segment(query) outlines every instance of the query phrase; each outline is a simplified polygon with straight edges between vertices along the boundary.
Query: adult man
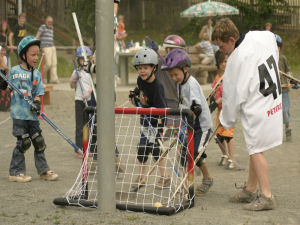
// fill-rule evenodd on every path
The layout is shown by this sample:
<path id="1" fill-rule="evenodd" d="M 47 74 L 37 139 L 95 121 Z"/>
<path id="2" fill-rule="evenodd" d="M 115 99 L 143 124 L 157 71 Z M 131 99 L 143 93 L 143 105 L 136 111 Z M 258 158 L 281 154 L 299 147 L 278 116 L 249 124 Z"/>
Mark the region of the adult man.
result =
<path id="1" fill-rule="evenodd" d="M 41 25 L 36 35 L 36 38 L 40 39 L 41 43 L 41 48 L 45 58 L 45 73 L 47 76 L 47 83 L 59 83 L 59 81 L 57 75 L 57 60 L 56 49 L 54 45 L 53 23 L 53 18 L 50 16 L 48 16 L 45 21 L 45 24 Z"/>
<path id="2" fill-rule="evenodd" d="M 244 35 L 240 36 L 238 30 L 232 21 L 228 17 L 218 21 L 215 27 L 212 35 L 212 39 L 219 47 L 221 51 L 229 55 L 223 79 L 223 94 L 222 109 L 220 117 L 221 124 L 227 129 L 234 127 L 237 120 L 237 115 L 239 111 L 248 152 L 250 156 L 249 170 L 249 174 L 247 183 L 243 190 L 230 198 L 230 202 L 245 202 L 250 204 L 245 205 L 244 209 L 256 211 L 274 209 L 275 207 L 275 199 L 270 190 L 268 170 L 268 165 L 263 152 L 278 145 L 282 144 L 282 94 L 278 66 L 279 54 L 274 34 L 268 31 L 251 31 Z M 257 184 L 259 185 L 261 194 L 257 197 Z"/>
<path id="3" fill-rule="evenodd" d="M 19 43 L 22 39 L 22 38 L 26 36 L 26 28 L 25 24 L 26 20 L 26 15 L 25 13 L 21 13 L 18 17 L 18 22 L 14 27 L 10 33 L 8 39 L 9 37 L 9 48 L 12 50 L 10 51 L 14 50 L 14 51 L 18 58 L 17 47 Z"/>

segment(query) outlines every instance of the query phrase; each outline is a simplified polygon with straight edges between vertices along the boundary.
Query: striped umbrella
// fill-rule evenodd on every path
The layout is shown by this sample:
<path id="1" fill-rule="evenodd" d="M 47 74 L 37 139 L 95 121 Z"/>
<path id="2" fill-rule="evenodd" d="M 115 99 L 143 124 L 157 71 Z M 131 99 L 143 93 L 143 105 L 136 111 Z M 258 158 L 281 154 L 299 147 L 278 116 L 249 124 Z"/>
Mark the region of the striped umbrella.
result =
<path id="1" fill-rule="evenodd" d="M 196 4 L 192 6 L 180 13 L 181 18 L 182 17 L 203 17 L 218 16 L 231 15 L 235 15 L 239 14 L 239 10 L 225 3 L 213 1 L 208 1 Z"/>

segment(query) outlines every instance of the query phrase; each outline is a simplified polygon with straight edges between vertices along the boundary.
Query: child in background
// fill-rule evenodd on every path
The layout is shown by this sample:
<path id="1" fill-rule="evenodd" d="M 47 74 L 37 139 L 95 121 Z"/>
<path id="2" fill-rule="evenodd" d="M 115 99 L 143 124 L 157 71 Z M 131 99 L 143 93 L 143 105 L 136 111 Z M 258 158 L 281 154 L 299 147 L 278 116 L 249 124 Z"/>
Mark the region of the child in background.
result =
<path id="1" fill-rule="evenodd" d="M 151 48 L 144 48 L 136 53 L 133 60 L 133 64 L 137 70 L 139 76 L 137 80 L 137 87 L 133 93 L 137 94 L 133 96 L 131 92 L 130 97 L 135 104 L 139 107 L 141 106 L 145 108 L 155 107 L 158 108 L 166 108 L 166 104 L 164 96 L 164 90 L 162 85 L 159 80 L 155 76 L 155 71 L 157 70 L 158 60 L 158 56 Z M 137 159 L 138 159 L 140 168 L 139 175 L 135 181 L 137 185 L 145 183 L 146 179 L 145 174 L 146 164 L 148 159 L 148 155 L 151 153 L 154 159 L 157 161 L 162 153 L 158 142 L 161 138 L 160 132 L 164 126 L 164 121 L 160 117 L 152 116 L 153 117 L 145 116 L 141 116 L 141 132 L 140 141 L 137 147 Z M 156 188 L 160 188 L 169 187 L 171 180 L 167 175 L 165 159 L 161 159 L 158 165 L 160 170 L 161 179 L 156 183 Z"/>
<path id="2" fill-rule="evenodd" d="M 58 175 L 49 169 L 45 156 L 46 145 L 39 124 L 40 104 L 40 98 L 44 93 L 42 81 L 40 72 L 34 68 L 38 60 L 40 48 L 40 41 L 32 36 L 27 36 L 21 40 L 18 46 L 18 54 L 22 62 L 21 64 L 13 67 L 10 72 L 9 80 L 24 93 L 24 95 L 32 99 L 33 102 L 36 106 L 36 108 L 31 107 L 28 102 L 24 100 L 20 95 L 9 86 L 12 91 L 11 104 L 11 109 L 10 114 L 13 120 L 13 134 L 17 139 L 17 143 L 12 156 L 9 172 L 9 181 L 14 182 L 28 182 L 32 180 L 32 177 L 26 175 L 25 159 L 24 154 L 30 147 L 32 142 L 35 150 L 34 153 L 35 164 L 38 174 L 40 174 L 40 178 L 46 180 L 53 181 L 58 179 Z"/>
<path id="3" fill-rule="evenodd" d="M 209 37 L 207 33 L 205 33 L 204 32 L 202 41 L 199 43 L 197 47 L 200 48 L 203 53 L 201 53 L 199 54 L 199 58 L 201 62 L 202 65 L 209 65 L 213 63 L 214 61 L 214 52 L 213 47 L 210 41 L 209 42 Z"/>
<path id="4" fill-rule="evenodd" d="M 71 76 L 70 81 L 70 87 L 75 90 L 75 124 L 76 122 L 75 141 L 76 145 L 82 150 L 83 132 L 83 125 L 84 127 L 83 114 L 84 108 L 89 105 L 91 105 L 91 100 L 92 86 L 90 77 L 91 75 L 84 70 L 84 59 L 81 47 L 78 47 L 76 53 L 77 63 L 78 67 L 77 70 L 74 70 Z M 89 47 L 85 46 L 85 52 L 87 57 L 91 57 L 92 53 Z M 76 158 L 82 158 L 82 154 L 76 151 Z"/>
<path id="5" fill-rule="evenodd" d="M 191 61 L 189 56 L 184 50 L 180 49 L 174 49 L 167 55 L 164 63 L 161 69 L 163 70 L 167 70 L 173 81 L 177 83 L 177 87 L 179 98 L 179 108 L 187 108 L 192 110 L 194 114 L 194 157 L 196 158 L 201 150 L 208 140 L 211 132 L 212 122 L 210 112 L 205 98 L 201 87 L 197 81 L 193 76 L 189 74 L 188 69 L 191 65 Z M 203 152 L 200 159 L 196 164 L 200 169 L 203 175 L 202 184 L 196 188 L 196 194 L 200 194 L 199 195 L 207 193 L 210 188 L 213 184 L 213 179 L 210 175 L 206 164 L 204 159 L 208 156 Z M 181 158 L 185 158 L 184 156 Z"/>
<path id="6" fill-rule="evenodd" d="M 227 149 L 223 154 L 219 163 L 220 167 L 221 166 L 225 165 L 227 160 L 227 164 L 226 168 L 231 169 L 235 168 L 234 161 L 233 163 L 234 155 L 234 146 L 235 148 L 233 134 L 234 136 L 234 128 L 228 129 L 226 129 L 221 125 L 218 129 L 216 133 L 217 137 L 225 149 Z M 215 79 L 212 84 L 213 89 L 218 82 L 218 81 L 223 78 L 224 73 L 228 56 L 225 54 L 219 51 L 217 51 L 215 55 L 217 68 L 218 68 L 218 73 L 215 78 Z M 216 98 L 216 103 L 218 104 L 218 108 L 216 120 L 216 124 L 217 126 L 220 122 L 219 118 L 222 107 L 222 91 L 223 87 L 222 82 L 217 89 L 215 94 Z"/>
<path id="7" fill-rule="evenodd" d="M 120 48 L 124 50 L 125 49 L 126 49 L 125 41 L 124 41 L 127 36 L 127 34 L 125 28 L 124 17 L 123 15 L 119 15 L 118 17 L 118 21 L 119 25 L 118 24 L 117 40 L 118 40 L 120 44 Z"/>

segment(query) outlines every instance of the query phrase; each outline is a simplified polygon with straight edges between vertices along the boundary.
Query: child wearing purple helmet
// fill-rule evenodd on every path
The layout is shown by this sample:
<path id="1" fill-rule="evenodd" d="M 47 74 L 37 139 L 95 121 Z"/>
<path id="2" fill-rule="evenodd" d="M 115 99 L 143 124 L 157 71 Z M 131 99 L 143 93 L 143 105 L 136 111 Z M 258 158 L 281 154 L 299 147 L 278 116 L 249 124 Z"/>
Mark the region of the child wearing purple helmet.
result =
<path id="1" fill-rule="evenodd" d="M 177 85 L 177 89 L 179 101 L 179 108 L 188 108 L 192 110 L 194 114 L 194 158 L 196 158 L 201 150 L 208 140 L 211 133 L 212 122 L 210 112 L 205 98 L 201 87 L 197 81 L 193 76 L 188 73 L 188 69 L 191 65 L 191 61 L 189 56 L 184 50 L 180 49 L 175 49 L 170 51 L 166 57 L 165 61 L 161 68 L 163 70 L 167 70 L 172 79 Z M 213 180 L 209 173 L 205 160 L 207 156 L 204 152 L 200 159 L 196 164 L 200 169 L 203 175 L 202 184 L 196 188 L 196 194 L 200 194 L 199 195 L 207 193 L 209 189 L 213 184 Z M 183 161 L 182 159 L 181 163 L 184 164 L 183 160 L 186 156 L 186 144 L 183 144 L 181 151 Z"/>

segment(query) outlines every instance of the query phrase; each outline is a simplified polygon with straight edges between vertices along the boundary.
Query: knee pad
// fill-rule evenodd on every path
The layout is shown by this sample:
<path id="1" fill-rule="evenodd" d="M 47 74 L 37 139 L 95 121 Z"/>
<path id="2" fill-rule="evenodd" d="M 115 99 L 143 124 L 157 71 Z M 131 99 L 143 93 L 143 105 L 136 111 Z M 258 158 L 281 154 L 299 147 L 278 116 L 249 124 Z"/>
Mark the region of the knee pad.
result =
<path id="1" fill-rule="evenodd" d="M 35 133 L 31 138 L 33 145 L 35 149 L 35 151 L 37 151 L 39 153 L 44 152 L 46 148 L 45 142 L 43 136 L 42 137 L 41 133 Z"/>
<path id="2" fill-rule="evenodd" d="M 146 147 L 150 149 L 148 150 L 152 152 L 152 155 L 154 158 L 156 162 L 159 158 L 161 154 L 161 150 L 160 150 L 159 146 L 155 145 L 153 146 L 147 146 L 149 147 Z"/>
<path id="3" fill-rule="evenodd" d="M 17 139 L 18 139 L 17 146 L 18 150 L 23 153 L 24 153 L 29 149 L 31 145 L 31 141 L 28 133 L 21 136 L 18 136 Z"/>
<path id="4" fill-rule="evenodd" d="M 149 153 L 148 150 L 147 146 L 143 146 L 145 145 L 141 146 L 138 146 L 137 157 L 137 158 L 140 163 L 144 163 L 147 162 Z"/>

